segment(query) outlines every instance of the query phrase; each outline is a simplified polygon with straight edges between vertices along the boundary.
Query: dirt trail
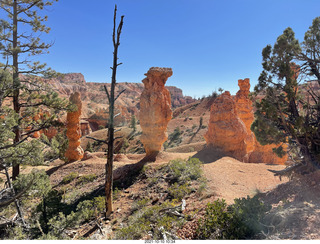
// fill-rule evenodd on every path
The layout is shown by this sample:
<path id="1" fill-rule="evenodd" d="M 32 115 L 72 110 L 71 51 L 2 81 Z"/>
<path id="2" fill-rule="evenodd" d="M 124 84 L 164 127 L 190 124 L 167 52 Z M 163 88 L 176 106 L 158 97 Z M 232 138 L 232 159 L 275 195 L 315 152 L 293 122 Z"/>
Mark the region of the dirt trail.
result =
<path id="1" fill-rule="evenodd" d="M 205 176 L 208 181 L 207 189 L 208 193 L 213 195 L 217 198 L 225 198 L 227 203 L 232 203 L 234 198 L 250 196 L 254 195 L 257 191 L 264 192 L 274 189 L 278 185 L 287 182 L 287 178 L 280 181 L 279 177 L 274 177 L 273 173 L 269 172 L 268 169 L 279 170 L 283 169 L 286 166 L 280 165 L 250 164 L 241 162 L 230 157 L 221 157 L 221 154 L 219 158 L 215 158 L 210 162 L 209 158 L 207 157 L 203 166 Z M 57 184 L 63 177 L 71 172 L 78 172 L 81 174 L 86 174 L 93 173 L 102 176 L 100 184 L 103 182 L 104 167 L 106 160 L 101 153 L 93 153 L 94 157 L 84 161 L 80 161 L 65 165 L 60 160 L 49 166 L 44 166 L 36 167 L 39 169 L 52 170 L 50 179 Z M 177 153 L 161 152 L 158 156 L 156 162 L 148 163 L 154 166 L 167 163 L 171 160 L 180 158 L 183 159 L 187 159 L 190 157 L 197 157 L 200 153 Z M 114 164 L 115 168 L 123 166 L 127 164 L 133 164 L 143 159 L 144 155 L 142 154 L 129 154 L 125 155 L 116 156 Z M 33 167 L 26 167 L 23 171 L 23 173 L 29 173 Z"/>
<path id="2" fill-rule="evenodd" d="M 268 169 L 279 170 L 283 169 L 286 166 L 280 165 L 250 164 L 241 162 L 230 157 L 224 157 L 214 162 L 208 163 L 203 165 L 205 177 L 208 179 L 208 187 L 218 198 L 225 198 L 227 203 L 232 203 L 234 198 L 246 197 L 247 195 L 252 196 L 258 192 L 265 192 L 271 190 L 280 184 L 287 182 L 287 178 L 280 181 L 279 177 L 275 177 L 273 173 L 269 172 Z"/>

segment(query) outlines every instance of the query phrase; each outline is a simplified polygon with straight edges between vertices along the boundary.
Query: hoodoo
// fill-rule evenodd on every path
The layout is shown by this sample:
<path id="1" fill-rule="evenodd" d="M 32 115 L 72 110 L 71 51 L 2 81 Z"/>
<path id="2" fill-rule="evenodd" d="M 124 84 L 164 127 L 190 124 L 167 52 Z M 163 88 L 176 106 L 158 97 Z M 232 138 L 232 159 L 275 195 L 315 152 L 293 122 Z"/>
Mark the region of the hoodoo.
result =
<path id="1" fill-rule="evenodd" d="M 82 104 L 79 92 L 74 92 L 76 93 L 71 94 L 69 100 L 70 102 L 76 106 L 76 110 L 72 112 L 68 112 L 67 115 L 67 131 L 66 135 L 67 135 L 69 141 L 69 145 L 65 155 L 69 162 L 71 162 L 79 160 L 83 158 L 84 152 L 80 145 L 81 132 L 80 121 L 81 112 Z"/>
<path id="2" fill-rule="evenodd" d="M 215 100 L 211 107 L 210 114 L 210 119 L 208 127 L 208 132 L 204 135 L 207 145 L 216 147 L 221 149 L 228 155 L 242 161 L 246 153 L 246 148 L 245 139 L 247 136 L 246 129 L 244 124 L 239 118 L 237 114 L 237 110 L 235 102 L 232 98 L 229 91 L 226 91 L 219 97 Z"/>
<path id="3" fill-rule="evenodd" d="M 141 95 L 140 100 L 140 113 L 139 118 L 142 131 L 141 139 L 140 139 L 144 146 L 146 153 L 146 157 L 154 160 L 161 149 L 162 145 L 168 138 L 167 133 L 167 126 L 172 117 L 171 103 L 171 99 L 170 94 L 167 88 L 165 88 L 165 84 L 167 80 L 173 73 L 171 68 L 165 68 L 153 67 L 145 74 L 147 77 L 141 81 L 144 83 L 144 89 Z"/>
<path id="4" fill-rule="evenodd" d="M 237 93 L 235 97 L 235 103 L 237 110 L 237 114 L 240 119 L 244 124 L 246 128 L 246 132 L 247 134 L 245 139 L 246 147 L 246 155 L 243 161 L 248 162 L 250 154 L 252 153 L 255 147 L 256 140 L 254 135 L 250 128 L 254 120 L 254 115 L 253 111 L 252 102 L 249 97 L 250 89 L 250 81 L 247 77 L 246 79 L 239 79 L 238 81 L 238 85 L 240 89 Z"/>
<path id="5" fill-rule="evenodd" d="M 208 128 L 208 132 L 204 136 L 208 146 L 213 146 L 222 149 L 226 154 L 244 162 L 251 163 L 259 163 L 284 164 L 287 160 L 287 155 L 280 158 L 271 150 L 278 145 L 273 145 L 275 144 L 262 146 L 256 139 L 254 134 L 250 128 L 254 120 L 254 116 L 252 102 L 249 97 L 250 84 L 250 80 L 248 78 L 238 80 L 239 90 L 233 99 L 228 91 L 224 92 L 221 96 L 217 98 L 211 107 L 210 119 Z"/>

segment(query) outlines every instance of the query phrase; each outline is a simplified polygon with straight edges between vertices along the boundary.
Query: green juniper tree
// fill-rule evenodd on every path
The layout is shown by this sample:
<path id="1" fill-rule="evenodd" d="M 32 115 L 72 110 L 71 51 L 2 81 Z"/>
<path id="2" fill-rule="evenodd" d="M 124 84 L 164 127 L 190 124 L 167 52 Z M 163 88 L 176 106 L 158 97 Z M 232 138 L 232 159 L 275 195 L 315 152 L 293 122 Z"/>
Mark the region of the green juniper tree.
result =
<path id="1" fill-rule="evenodd" d="M 270 144 L 279 144 L 281 145 L 273 150 L 280 156 L 284 155 L 283 144 L 288 144 L 288 152 L 295 164 L 285 170 L 280 172 L 275 172 L 278 174 L 288 174 L 294 172 L 304 173 L 312 171 L 320 163 L 320 102 L 320 93 L 316 94 L 309 85 L 311 80 L 315 80 L 320 85 L 319 69 L 320 59 L 319 60 L 320 32 L 319 23 L 320 19 L 316 18 L 313 22 L 313 24 L 305 34 L 305 41 L 300 45 L 292 29 L 288 28 L 284 30 L 283 34 L 278 37 L 276 42 L 273 47 L 269 45 L 264 48 L 262 52 L 263 60 L 263 70 L 259 78 L 259 82 L 255 87 L 255 95 L 263 95 L 262 99 L 255 102 L 256 111 L 255 114 L 255 120 L 251 127 L 256 136 L 257 140 L 263 145 Z"/>
<path id="2" fill-rule="evenodd" d="M 0 0 L 0 11 L 2 19 L 0 19 L 0 49 L 1 53 L 6 60 L 6 65 L 2 68 L 11 72 L 12 78 L 12 83 L 9 94 L 5 95 L 11 99 L 15 121 L 15 125 L 11 128 L 15 136 L 10 143 L 13 148 L 25 141 L 35 132 L 53 125 L 58 125 L 56 117 L 62 107 L 66 107 L 66 103 L 60 100 L 57 94 L 44 85 L 44 79 L 34 75 L 47 75 L 52 74 L 51 70 L 46 68 L 46 64 L 41 64 L 38 62 L 31 62 L 29 58 L 36 55 L 47 53 L 51 44 L 47 44 L 41 41 L 40 37 L 41 33 L 48 33 L 51 29 L 44 24 L 48 17 L 39 14 L 45 7 L 50 5 L 57 0 L 46 1 L 44 0 Z M 13 169 L 12 174 L 13 180 L 19 175 L 19 171 L 20 160 L 12 160 Z M 46 110 L 41 119 L 33 119 L 36 115 L 41 113 Z"/>
<path id="3" fill-rule="evenodd" d="M 136 129 L 137 120 L 136 122 L 136 116 L 134 115 L 132 115 L 130 123 L 130 128 L 132 128 L 134 132 L 135 130 L 136 132 L 137 127 Z"/>

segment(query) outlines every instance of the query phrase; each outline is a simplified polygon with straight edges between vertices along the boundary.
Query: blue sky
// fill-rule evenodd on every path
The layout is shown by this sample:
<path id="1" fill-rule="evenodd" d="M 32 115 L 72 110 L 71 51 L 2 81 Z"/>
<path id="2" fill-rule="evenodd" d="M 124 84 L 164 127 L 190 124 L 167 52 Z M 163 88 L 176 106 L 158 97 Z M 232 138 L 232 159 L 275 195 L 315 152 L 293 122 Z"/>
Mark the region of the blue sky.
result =
<path id="1" fill-rule="evenodd" d="M 311 24 L 313 19 L 320 15 L 320 0 L 314 0 L 203 0 L 65 0 L 61 0 L 48 9 L 48 24 L 52 29 L 49 35 L 43 36 L 47 40 L 54 41 L 54 45 L 50 50 L 50 54 L 41 56 L 39 60 L 45 62 L 54 69 L 60 72 L 82 72 L 88 82 L 110 82 L 113 49 L 111 36 L 112 36 L 113 13 L 115 2 L 118 7 L 118 22 L 121 15 L 125 15 L 119 50 L 119 62 L 123 63 L 118 69 L 117 82 L 140 82 L 149 68 L 153 66 L 173 68 L 173 75 L 166 84 L 182 88 L 185 95 L 200 97 L 211 93 L 220 87 L 235 94 L 238 89 L 237 83 L 238 79 L 251 78 L 251 89 L 256 83 L 261 70 L 261 51 L 268 44 L 273 44 L 284 29 L 290 26 L 296 32 L 296 38 L 302 41 L 305 32 Z"/>

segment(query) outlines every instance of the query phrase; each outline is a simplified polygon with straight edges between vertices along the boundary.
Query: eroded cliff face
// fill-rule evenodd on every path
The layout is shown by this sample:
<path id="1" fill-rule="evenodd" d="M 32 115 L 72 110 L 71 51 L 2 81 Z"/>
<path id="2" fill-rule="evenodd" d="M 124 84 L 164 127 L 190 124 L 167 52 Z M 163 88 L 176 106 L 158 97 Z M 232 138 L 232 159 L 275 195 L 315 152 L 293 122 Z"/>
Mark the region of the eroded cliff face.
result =
<path id="1" fill-rule="evenodd" d="M 80 122 L 81 136 L 85 136 L 91 133 L 92 131 L 92 129 L 91 129 L 88 121 L 82 120 Z"/>
<path id="2" fill-rule="evenodd" d="M 140 100 L 140 115 L 139 113 L 140 125 L 143 132 L 140 139 L 144 146 L 146 153 L 146 157 L 155 158 L 161 149 L 162 145 L 167 139 L 168 137 L 166 132 L 168 124 L 172 117 L 171 103 L 171 99 L 169 91 L 165 88 L 165 84 L 167 80 L 173 73 L 171 68 L 165 68 L 153 67 L 145 74 L 147 77 L 141 81 L 144 83 L 144 89 L 141 95 Z"/>
<path id="3" fill-rule="evenodd" d="M 235 102 L 228 91 L 226 91 L 217 98 L 214 102 L 211 107 L 210 114 L 210 118 L 208 128 L 208 132 L 204 135 L 207 145 L 216 147 L 221 149 L 228 155 L 242 161 L 246 153 L 246 147 L 245 138 L 247 137 L 246 128 L 244 124 L 238 116 Z"/>
<path id="4" fill-rule="evenodd" d="M 70 102 L 76 106 L 77 108 L 75 111 L 67 113 L 67 131 L 66 135 L 67 135 L 69 141 L 69 145 L 65 155 L 68 161 L 71 162 L 79 160 L 83 158 L 84 152 L 80 145 L 81 131 L 80 120 L 82 104 L 81 102 L 80 93 L 76 92 L 72 94 L 71 93 L 70 99 L 69 97 Z"/>
<path id="5" fill-rule="evenodd" d="M 250 163 L 283 164 L 287 161 L 287 156 L 280 158 L 271 150 L 278 145 L 268 145 L 262 146 L 256 139 L 254 134 L 250 128 L 254 120 L 254 116 L 252 102 L 249 97 L 250 84 L 250 80 L 248 79 L 238 80 L 239 90 L 233 99 L 228 91 L 227 91 L 215 100 L 211 107 L 210 119 L 207 134 L 206 132 L 205 137 L 207 144 L 222 149 L 226 154 L 244 162 Z"/>
<path id="6" fill-rule="evenodd" d="M 103 83 L 87 82 L 81 73 L 70 73 L 66 74 L 63 74 L 59 77 L 42 81 L 48 84 L 63 97 L 69 97 L 72 93 L 77 92 L 81 93 L 82 107 L 82 118 L 90 122 L 90 126 L 93 131 L 98 129 L 99 125 L 106 126 L 105 116 L 101 117 L 100 110 L 108 106 L 107 100 L 104 88 L 105 85 L 110 91 L 110 83 Z M 139 98 L 144 88 L 144 84 L 125 82 L 118 82 L 115 91 L 116 95 L 123 90 L 126 90 L 117 100 L 115 108 L 120 115 L 116 117 L 116 125 L 121 126 L 130 122 L 132 115 L 138 116 L 139 110 L 140 109 Z M 192 97 L 184 96 L 181 89 L 173 86 L 170 86 L 166 88 L 169 90 L 171 97 L 171 104 L 173 108 L 185 105 L 196 101 Z"/>

